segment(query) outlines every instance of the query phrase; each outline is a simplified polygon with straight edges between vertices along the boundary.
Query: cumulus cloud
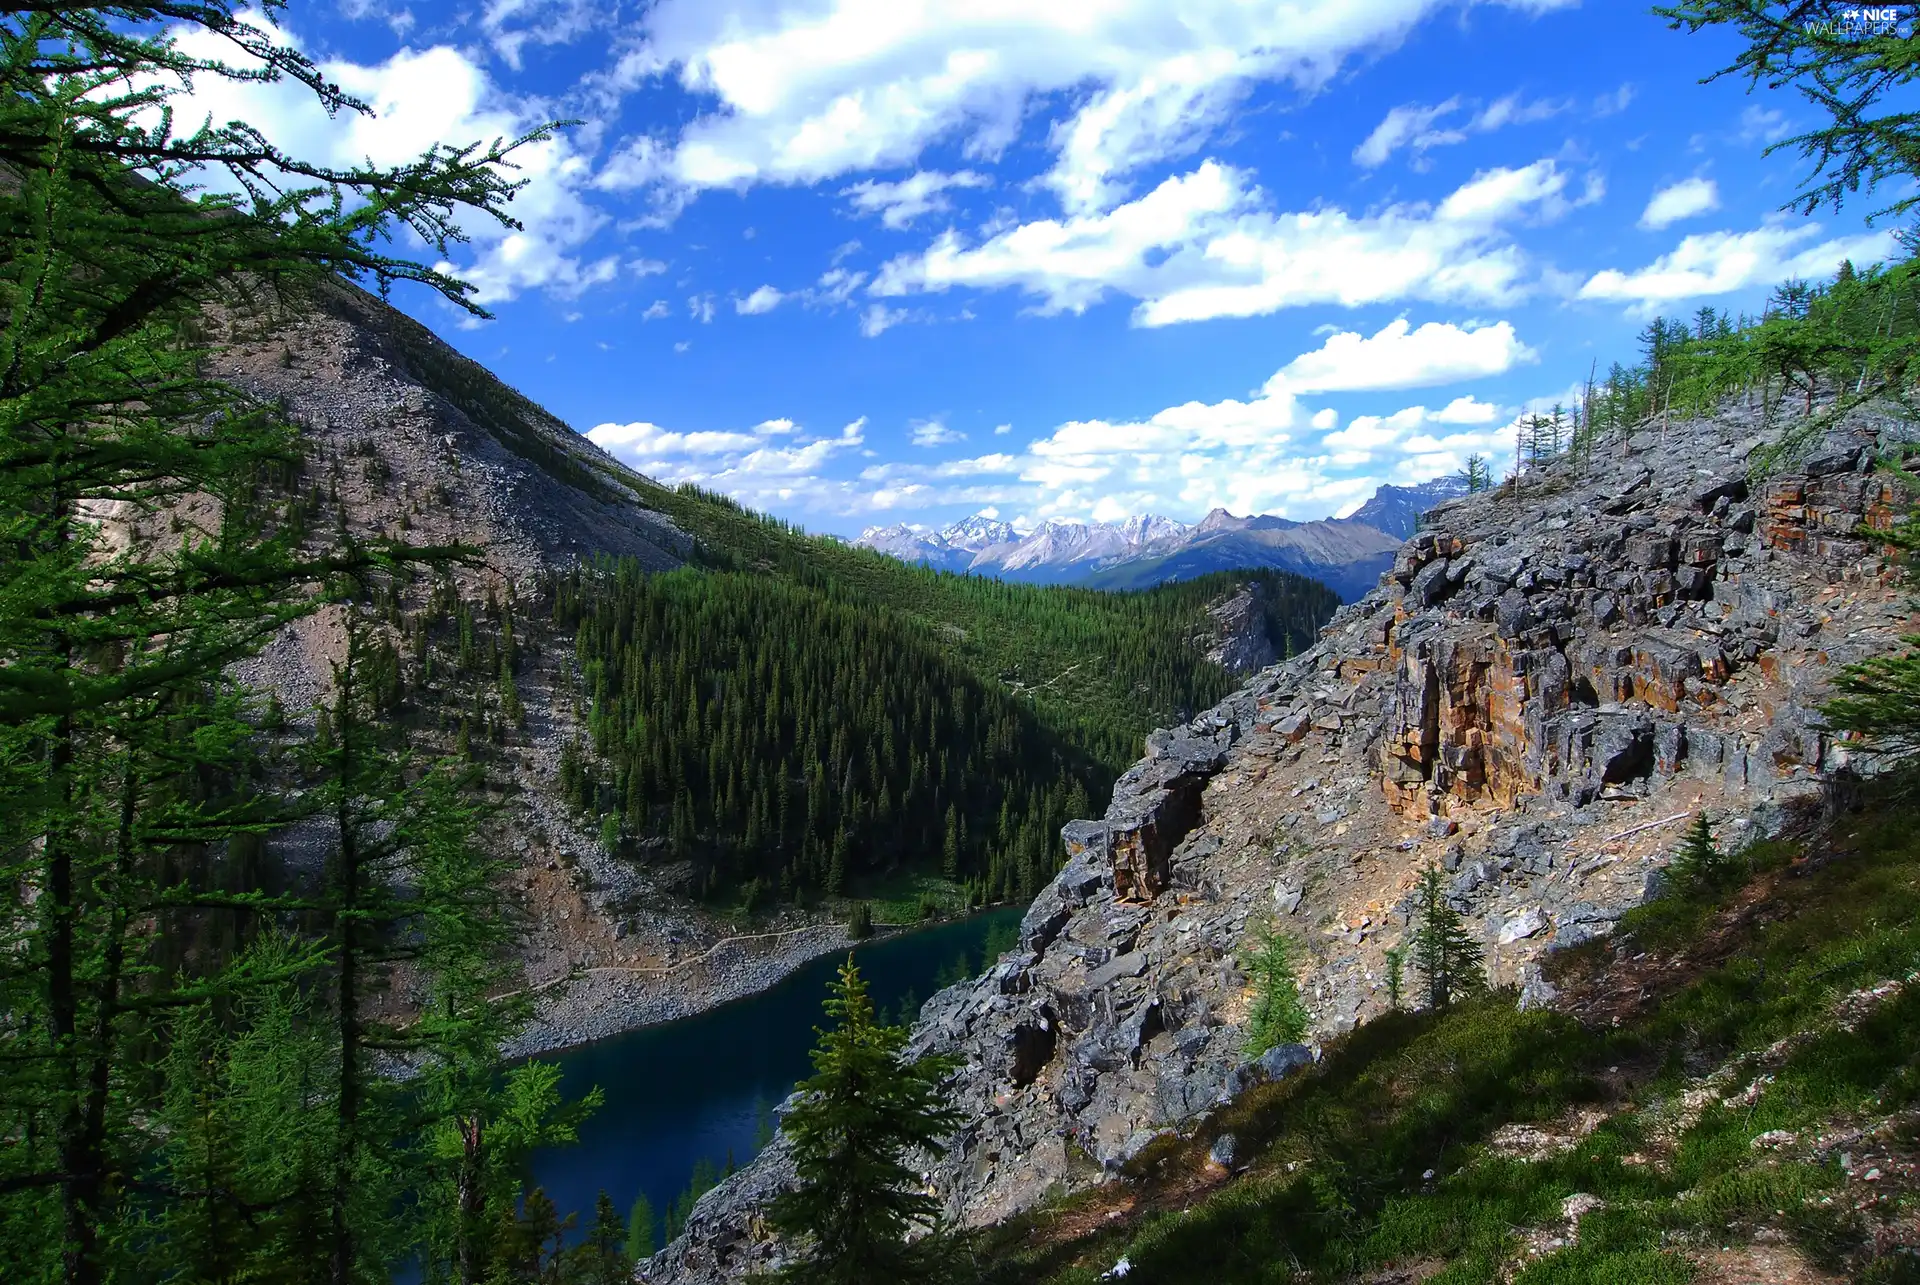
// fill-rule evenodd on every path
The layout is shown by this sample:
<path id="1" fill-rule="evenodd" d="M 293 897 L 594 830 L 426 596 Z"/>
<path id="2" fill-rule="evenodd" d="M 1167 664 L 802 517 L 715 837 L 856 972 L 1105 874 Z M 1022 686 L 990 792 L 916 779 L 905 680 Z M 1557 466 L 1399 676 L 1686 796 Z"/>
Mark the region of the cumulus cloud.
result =
<path id="1" fill-rule="evenodd" d="M 965 440 L 966 434 L 950 428 L 940 420 L 918 421 L 912 425 L 911 440 L 914 446 L 924 448 L 932 448 Z"/>
<path id="2" fill-rule="evenodd" d="M 552 116 L 548 103 L 504 92 L 468 53 L 444 44 L 422 49 L 405 48 L 378 64 L 326 58 L 318 63 L 322 74 L 371 107 L 371 114 L 345 113 L 331 120 L 303 85 L 247 83 L 203 76 L 174 103 L 178 120 L 188 129 L 205 118 L 248 121 L 272 143 L 291 154 L 344 169 L 360 164 L 403 165 L 436 146 L 514 137 Z M 592 178 L 590 162 L 564 133 L 516 152 L 514 177 L 527 180 L 510 207 L 521 228 L 504 228 L 493 220 L 467 215 L 460 222 L 471 241 L 458 263 L 439 265 L 476 285 L 475 300 L 486 306 L 533 289 L 571 298 L 618 277 L 619 256 L 587 257 L 586 246 L 608 220 L 584 199 Z M 191 27 L 177 36 L 184 54 L 245 64 L 222 37 Z M 285 43 L 298 46 L 299 41 L 256 16 L 251 19 Z"/>
<path id="3" fill-rule="evenodd" d="M 1663 229 L 1676 222 L 1719 209 L 1717 186 L 1713 180 L 1694 176 L 1655 191 L 1638 224 L 1644 229 L 1653 230 Z"/>
<path id="4" fill-rule="evenodd" d="M 1887 259 L 1897 247 L 1891 232 L 1870 233 L 1819 240 L 1820 224 L 1772 222 L 1747 232 L 1716 232 L 1686 236 L 1675 249 L 1635 272 L 1610 269 L 1595 273 L 1577 292 L 1580 298 L 1625 303 L 1645 312 L 1679 300 L 1718 295 L 1752 287 L 1769 285 L 1788 277 L 1815 278 L 1832 273 L 1844 258 L 1862 265 Z"/>
<path id="5" fill-rule="evenodd" d="M 786 296 L 776 288 L 770 285 L 762 285 L 743 298 L 735 298 L 735 311 L 741 315 L 757 315 L 770 312 L 778 306 Z"/>
<path id="6" fill-rule="evenodd" d="M 899 256 L 886 264 L 868 290 L 882 298 L 954 287 L 1018 288 L 1038 298 L 1040 312 L 1081 311 L 1113 291 L 1137 299 L 1134 322 L 1149 327 L 1228 316 L 1245 317 L 1308 304 L 1356 305 L 1402 300 L 1508 302 L 1528 289 L 1526 259 L 1507 229 L 1510 224 L 1554 218 L 1568 209 L 1567 176 L 1549 159 L 1525 167 L 1483 171 L 1435 206 L 1412 202 L 1357 216 L 1335 207 L 1288 213 L 1272 212 L 1247 173 L 1211 160 L 1108 212 L 1017 224 L 970 245 L 957 231 L 947 230 L 922 253 Z"/>
<path id="7" fill-rule="evenodd" d="M 1519 340 L 1511 323 L 1462 327 L 1447 323 L 1425 323 L 1415 330 L 1401 317 L 1368 338 L 1354 331 L 1330 334 L 1319 350 L 1298 356 L 1275 375 L 1267 387 L 1303 393 L 1414 388 L 1500 374 L 1519 364 L 1537 360 L 1537 353 Z"/>
<path id="8" fill-rule="evenodd" d="M 1113 0 L 1094 6 L 985 0 L 963 5 L 890 5 L 871 0 L 824 0 L 808 5 L 718 6 L 703 0 L 663 0 L 646 12 L 644 38 L 624 59 L 615 79 L 627 87 L 666 77 L 714 104 L 665 148 L 649 148 L 647 163 L 658 177 L 688 189 L 818 181 L 850 173 L 913 165 L 932 142 L 957 141 L 963 155 L 990 160 L 1013 142 L 1030 103 L 1043 96 L 1078 91 L 1074 112 L 1049 135 L 1056 161 L 1046 180 L 1073 213 L 1100 209 L 1126 196 L 1126 178 L 1145 166 L 1192 150 L 1229 119 L 1239 100 L 1255 82 L 1283 82 L 1311 94 L 1353 59 L 1394 45 L 1422 19 L 1461 0 L 1301 0 L 1283 7 L 1200 0 L 1173 9 L 1159 0 Z M 1478 0 L 1538 12 L 1572 0 Z"/>
<path id="9" fill-rule="evenodd" d="M 747 503 L 763 507 L 822 497 L 836 488 L 822 476 L 836 458 L 855 453 L 864 445 L 865 418 L 848 423 L 835 435 L 811 435 L 789 418 L 775 418 L 742 430 L 674 431 L 646 422 L 600 424 L 587 432 L 587 438 L 640 471 L 668 485 L 690 482 L 734 495 Z"/>
<path id="10" fill-rule="evenodd" d="M 990 179 L 969 169 L 950 174 L 933 171 L 919 171 L 906 179 L 895 182 L 868 180 L 841 190 L 856 210 L 865 214 L 878 214 L 883 225 L 889 229 L 904 230 L 922 215 L 951 210 L 953 201 L 945 194 L 954 189 L 981 188 L 991 185 Z"/>
<path id="11" fill-rule="evenodd" d="M 1429 370 L 1492 375 L 1532 356 L 1504 324 L 1415 329 L 1396 322 L 1371 337 L 1341 335 L 1286 364 L 1249 397 L 1181 403 L 1140 418 L 1088 419 L 1062 423 L 1020 452 L 1000 452 L 961 460 L 871 463 L 842 492 L 843 511 L 993 504 L 1037 522 L 1048 518 L 1103 519 L 1121 514 L 1156 512 L 1193 519 L 1218 506 L 1240 513 L 1265 512 L 1305 520 L 1353 510 L 1383 482 L 1417 482 L 1458 471 L 1476 453 L 1500 469 L 1512 457 L 1512 411 L 1465 393 L 1432 410 L 1424 404 L 1343 420 L 1333 407 L 1309 408 L 1300 399 L 1310 389 L 1341 390 L 1399 386 L 1359 380 L 1355 359 L 1427 361 Z"/>

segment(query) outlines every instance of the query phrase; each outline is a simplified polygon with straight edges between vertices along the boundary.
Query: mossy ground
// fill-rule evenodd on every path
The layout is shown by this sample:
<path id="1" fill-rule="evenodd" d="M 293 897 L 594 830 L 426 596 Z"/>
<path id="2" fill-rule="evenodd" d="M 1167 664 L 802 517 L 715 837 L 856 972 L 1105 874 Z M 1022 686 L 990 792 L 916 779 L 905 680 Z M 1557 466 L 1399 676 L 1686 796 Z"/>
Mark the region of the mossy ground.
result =
<path id="1" fill-rule="evenodd" d="M 1125 1257 L 1127 1284 L 1423 1281 L 1433 1285 L 1659 1285 L 1714 1278 L 1713 1255 L 1760 1245 L 1796 1264 L 1797 1280 L 1919 1281 L 1920 1009 L 1920 895 L 1920 804 L 1880 797 L 1816 835 L 1748 850 L 1740 880 L 1716 890 L 1674 894 L 1630 915 L 1614 938 L 1555 958 L 1556 1009 L 1519 1012 L 1512 993 L 1495 993 L 1440 1014 L 1404 1013 L 1370 1023 L 1330 1046 L 1312 1071 L 1251 1093 L 1188 1136 L 1165 1140 L 1139 1157 L 1126 1178 L 973 1238 L 965 1247 L 981 1282 L 1094 1282 Z M 1230 1177 L 1205 1161 L 1219 1134 L 1235 1134 L 1244 1171 Z M 1580 1194 L 1601 1202 L 1575 1224 L 1562 1217 L 1566 1200 Z"/>

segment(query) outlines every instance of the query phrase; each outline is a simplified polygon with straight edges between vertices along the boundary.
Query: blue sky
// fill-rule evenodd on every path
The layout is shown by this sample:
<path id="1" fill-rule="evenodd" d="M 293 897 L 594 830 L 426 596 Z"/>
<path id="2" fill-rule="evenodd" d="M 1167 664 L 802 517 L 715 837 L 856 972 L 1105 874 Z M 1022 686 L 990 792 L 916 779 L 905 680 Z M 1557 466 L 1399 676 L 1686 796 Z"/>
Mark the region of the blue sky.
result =
<path id="1" fill-rule="evenodd" d="M 587 0 L 296 0 L 277 21 L 378 115 L 329 125 L 289 90 L 203 90 L 206 112 L 245 116 L 307 154 L 389 160 L 563 116 L 586 122 L 526 156 L 521 233 L 484 228 L 454 258 L 498 318 L 475 326 L 422 293 L 396 301 L 624 460 L 666 481 L 694 480 L 816 529 L 851 534 L 872 523 L 946 521 L 984 508 L 1017 523 L 1155 512 L 1190 521 L 1216 506 L 1310 518 L 1351 510 L 1381 482 L 1423 481 L 1478 451 L 1505 464 L 1516 414 L 1569 395 L 1593 363 L 1628 357 L 1648 316 L 1758 307 L 1775 280 L 1888 256 L 1892 239 L 1853 209 L 1807 219 L 1777 213 L 1801 166 L 1763 147 L 1812 121 L 1796 99 L 1697 80 L 1732 57 L 1728 37 L 1674 33 L 1636 4 L 1602 0 L 660 0 L 648 5 Z"/>

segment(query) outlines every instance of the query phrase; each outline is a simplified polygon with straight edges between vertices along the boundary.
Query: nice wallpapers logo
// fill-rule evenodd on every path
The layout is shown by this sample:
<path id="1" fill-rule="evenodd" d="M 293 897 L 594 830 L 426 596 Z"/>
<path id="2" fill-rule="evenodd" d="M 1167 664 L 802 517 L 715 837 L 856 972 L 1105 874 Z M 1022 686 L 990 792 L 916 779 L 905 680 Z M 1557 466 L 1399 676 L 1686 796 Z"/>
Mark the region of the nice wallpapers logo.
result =
<path id="1" fill-rule="evenodd" d="M 1904 29 L 1911 16 L 1911 5 L 1880 5 L 1876 6 L 1851 6 L 1836 10 L 1831 17 L 1819 22 L 1808 22 L 1807 29 L 1810 34 L 1847 39 L 1858 39 L 1876 36 L 1905 34 Z"/>

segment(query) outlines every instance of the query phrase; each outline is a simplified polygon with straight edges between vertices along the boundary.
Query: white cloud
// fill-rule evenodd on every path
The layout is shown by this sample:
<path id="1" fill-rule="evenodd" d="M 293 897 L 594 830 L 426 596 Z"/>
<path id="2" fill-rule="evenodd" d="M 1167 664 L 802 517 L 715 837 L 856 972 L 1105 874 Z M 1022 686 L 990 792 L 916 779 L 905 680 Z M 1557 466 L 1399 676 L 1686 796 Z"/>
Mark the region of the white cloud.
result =
<path id="1" fill-rule="evenodd" d="M 919 421 L 912 425 L 911 441 L 914 446 L 924 448 L 932 448 L 965 440 L 966 434 L 950 428 L 940 420 Z"/>
<path id="2" fill-rule="evenodd" d="M 908 314 L 905 308 L 891 308 L 879 302 L 875 302 L 870 304 L 861 316 L 859 328 L 863 337 L 874 338 L 906 319 Z"/>
<path id="3" fill-rule="evenodd" d="M 379 0 L 344 0 L 340 7 L 342 15 L 352 22 L 373 19 L 381 20 L 403 41 L 416 23 L 416 19 L 410 8 L 404 7 L 395 8 Z"/>
<path id="4" fill-rule="evenodd" d="M 207 116 L 216 121 L 246 120 L 285 153 L 343 169 L 368 163 L 392 167 L 414 161 L 430 148 L 515 137 L 552 116 L 549 104 L 504 92 L 467 53 L 444 44 L 422 49 L 404 48 L 383 62 L 367 64 L 338 59 L 321 59 L 319 72 L 371 107 L 371 114 L 345 113 L 331 120 L 305 87 L 292 83 L 245 83 L 205 75 L 173 102 L 180 125 L 189 130 Z M 565 133 L 516 152 L 514 178 L 527 180 L 509 208 L 521 228 L 504 228 L 495 221 L 463 212 L 458 223 L 471 240 L 455 265 L 439 265 L 475 284 L 475 301 L 487 306 L 535 289 L 570 298 L 617 277 L 619 257 L 586 258 L 585 247 L 608 220 L 583 199 L 592 175 L 588 160 Z M 242 65 L 246 62 L 225 39 L 197 27 L 176 33 L 182 53 Z M 282 43 L 299 46 L 293 36 L 254 14 L 248 19 Z"/>
<path id="5" fill-rule="evenodd" d="M 1013 426 L 1009 423 L 1004 423 L 996 426 L 993 430 L 994 435 L 999 436 L 1003 436 L 1011 433 Z"/>
<path id="6" fill-rule="evenodd" d="M 1692 177 L 1655 191 L 1640 219 L 1642 229 L 1656 230 L 1665 228 L 1675 222 L 1719 209 L 1717 186 L 1712 179 Z"/>
<path id="7" fill-rule="evenodd" d="M 702 324 L 710 323 L 716 314 L 716 303 L 713 295 L 709 293 L 690 296 L 688 300 L 688 314 Z"/>
<path id="8" fill-rule="evenodd" d="M 1465 395 L 1455 399 L 1430 417 L 1437 422 L 1451 424 L 1481 424 L 1490 422 L 1499 415 L 1499 408 L 1495 405 L 1479 401 L 1471 395 Z"/>
<path id="9" fill-rule="evenodd" d="M 856 210 L 866 214 L 878 214 L 885 228 L 905 230 L 924 214 L 949 211 L 953 205 L 946 193 L 952 189 L 982 188 L 992 184 L 987 177 L 967 169 L 951 174 L 922 170 L 905 179 L 895 182 L 867 180 L 842 190 Z"/>
<path id="10" fill-rule="evenodd" d="M 1401 317 L 1368 338 L 1352 331 L 1330 335 L 1319 349 L 1296 358 L 1271 378 L 1268 389 L 1286 388 L 1298 393 L 1415 388 L 1501 374 L 1519 364 L 1537 360 L 1537 354 L 1518 339 L 1511 322 L 1462 328 L 1449 323 L 1426 323 L 1415 330 Z"/>
<path id="11" fill-rule="evenodd" d="M 776 288 L 770 285 L 762 285 L 743 298 L 736 298 L 734 302 L 736 311 L 739 315 L 757 315 L 770 312 L 776 308 L 786 296 Z"/>
<path id="12" fill-rule="evenodd" d="M 1193 0 L 1177 8 L 1156 0 L 1039 4 L 1026 0 L 904 5 L 887 0 L 818 0 L 806 5 L 714 5 L 705 0 L 663 0 L 646 12 L 644 40 L 627 55 L 614 79 L 628 87 L 668 77 L 714 104 L 649 160 L 662 177 L 690 189 L 765 183 L 812 183 L 847 173 L 910 166 L 936 141 L 957 142 L 964 156 L 992 159 L 1013 142 L 1031 102 L 1042 95 L 1079 93 L 1072 116 L 1050 134 L 1057 161 L 1047 180 L 1071 212 L 1097 210 L 1125 196 L 1124 178 L 1142 167 L 1190 151 L 1227 120 L 1242 95 L 1257 82 L 1283 82 L 1311 94 L 1353 59 L 1394 45 L 1421 20 L 1464 0 L 1297 0 L 1285 5 L 1251 5 L 1232 0 Z M 1537 12 L 1571 0 L 1478 0 Z"/>
<path id="13" fill-rule="evenodd" d="M 642 321 L 647 322 L 668 317 L 671 313 L 671 309 L 665 300 L 655 299 L 642 314 Z"/>
<path id="14" fill-rule="evenodd" d="M 1541 99 L 1527 101 L 1517 92 L 1490 103 L 1474 117 L 1470 127 L 1477 132 L 1489 132 L 1512 125 L 1522 125 L 1549 119 L 1569 109 L 1573 105 L 1567 100 Z"/>
<path id="15" fill-rule="evenodd" d="M 1743 143 L 1775 143 L 1786 137 L 1792 130 L 1785 113 L 1779 110 L 1754 104 L 1745 108 L 1740 118 L 1739 137 Z"/>
<path id="16" fill-rule="evenodd" d="M 686 433 L 666 430 L 647 422 L 638 421 L 625 424 L 602 423 L 585 434 L 594 443 L 611 452 L 635 457 L 666 454 L 695 455 L 715 455 L 752 449 L 758 446 L 760 439 L 749 433 L 711 431 Z"/>
<path id="17" fill-rule="evenodd" d="M 1808 244 L 1819 235 L 1819 224 L 1775 222 L 1747 232 L 1718 232 L 1686 236 L 1675 249 L 1644 268 L 1631 272 L 1609 269 L 1595 274 L 1579 289 L 1580 298 L 1628 303 L 1645 312 L 1678 300 L 1724 294 L 1751 287 L 1771 285 L 1787 277 L 1817 278 L 1832 273 L 1843 258 L 1862 265 L 1889 258 L 1896 246 L 1892 233 L 1884 232 L 1840 237 Z"/>
<path id="18" fill-rule="evenodd" d="M 827 492 L 832 486 L 822 480 L 822 472 L 837 459 L 864 446 L 865 418 L 846 424 L 836 436 L 811 436 L 791 419 L 777 418 L 761 422 L 745 431 L 729 430 L 681 432 L 664 429 L 651 423 L 601 424 L 588 431 L 586 437 L 645 474 L 669 485 L 690 482 L 730 493 L 753 505 L 769 506 Z"/>
<path id="19" fill-rule="evenodd" d="M 1457 96 L 1435 105 L 1408 104 L 1392 107 L 1376 128 L 1354 151 L 1351 158 L 1363 168 L 1372 169 L 1382 165 L 1403 147 L 1413 152 L 1415 168 L 1424 168 L 1423 154 L 1432 148 L 1463 143 L 1471 134 L 1492 132 L 1508 126 L 1538 122 L 1567 110 L 1572 105 L 1565 100 L 1526 100 L 1517 92 L 1494 101 L 1454 125 L 1441 126 L 1439 121 L 1459 114 L 1465 106 Z"/>
<path id="20" fill-rule="evenodd" d="M 1594 99 L 1591 105 L 1592 113 L 1598 117 L 1606 117 L 1624 112 L 1630 105 L 1635 95 L 1635 87 L 1630 83 L 1624 83 L 1614 92 L 1601 95 Z"/>
<path id="21" fill-rule="evenodd" d="M 950 229 L 921 254 L 899 256 L 884 266 L 869 292 L 885 297 L 954 287 L 1019 288 L 1039 298 L 1041 312 L 1082 311 L 1112 291 L 1136 298 L 1135 324 L 1153 326 L 1230 316 L 1252 316 L 1309 304 L 1357 305 L 1399 300 L 1508 302 L 1527 290 L 1525 257 L 1503 225 L 1555 217 L 1567 208 L 1566 177 L 1550 159 L 1523 168 L 1484 171 L 1438 204 L 1402 204 L 1357 217 L 1333 206 L 1297 213 L 1272 213 L 1244 172 L 1212 161 L 1163 182 L 1150 192 L 1107 213 L 1018 224 L 971 246 Z"/>
<path id="22" fill-rule="evenodd" d="M 591 0 L 486 0 L 481 13 L 481 26 L 494 50 L 507 65 L 516 70 L 520 69 L 523 50 L 528 44 L 543 45 L 571 43 L 612 16 L 612 10 Z"/>
<path id="23" fill-rule="evenodd" d="M 1423 151 L 1430 147 L 1464 141 L 1466 135 L 1458 130 L 1436 130 L 1432 127 L 1439 118 L 1458 112 L 1460 101 L 1457 97 L 1433 106 L 1409 104 L 1392 107 L 1370 135 L 1353 151 L 1352 160 L 1364 168 L 1376 168 L 1389 160 L 1394 152 L 1403 147 L 1411 147 L 1416 151 Z"/>

